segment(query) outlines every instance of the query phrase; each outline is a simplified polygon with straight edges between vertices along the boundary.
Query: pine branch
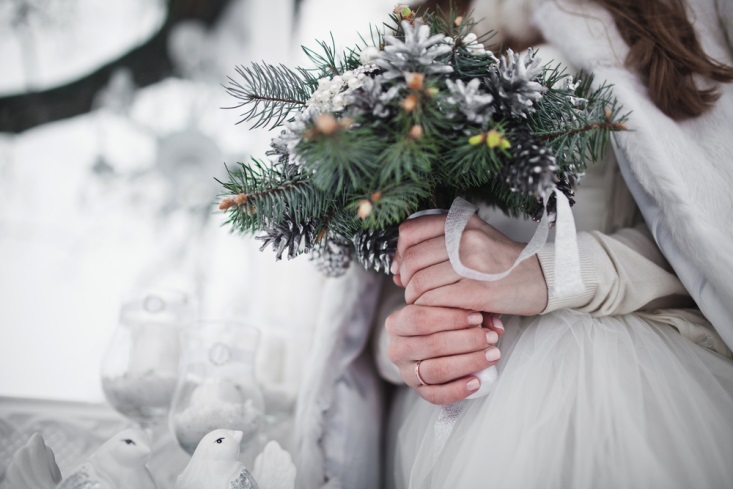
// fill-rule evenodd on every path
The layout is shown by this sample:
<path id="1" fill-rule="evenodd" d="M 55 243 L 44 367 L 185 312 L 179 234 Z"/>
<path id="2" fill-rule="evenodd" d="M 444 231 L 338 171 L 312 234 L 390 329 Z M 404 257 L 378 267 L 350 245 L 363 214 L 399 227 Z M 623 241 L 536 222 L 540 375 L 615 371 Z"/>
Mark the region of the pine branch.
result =
<path id="1" fill-rule="evenodd" d="M 304 138 L 298 145 L 296 150 L 310 178 L 316 187 L 325 192 L 357 191 L 373 179 L 378 170 L 378 158 L 386 142 L 366 128 L 351 128 L 344 130 L 339 130 L 330 135 L 320 134 L 311 129 L 313 136 Z"/>
<path id="2" fill-rule="evenodd" d="M 312 70 L 318 73 L 317 79 L 324 77 L 331 78 L 342 74 L 346 71 L 351 70 L 361 65 L 359 57 L 360 50 L 353 48 L 348 49 L 339 56 L 336 54 L 336 44 L 332 33 L 331 35 L 331 42 L 316 40 L 320 50 L 302 46 L 302 50 L 316 67 Z"/>
<path id="3" fill-rule="evenodd" d="M 364 211 L 362 206 L 368 203 L 369 209 L 368 215 L 362 216 L 362 228 L 374 231 L 397 225 L 403 221 L 411 214 L 422 208 L 421 204 L 430 199 L 432 192 L 426 181 L 420 183 L 406 183 L 396 184 L 363 196 L 362 199 L 352 200 L 346 209 L 356 214 Z"/>
<path id="4" fill-rule="evenodd" d="M 546 141 L 564 136 L 567 137 L 571 137 L 592 131 L 620 131 L 628 129 L 625 124 L 620 122 L 605 121 L 601 122 L 586 123 L 586 125 L 565 131 L 559 131 L 552 133 L 540 133 L 538 134 L 541 140 Z"/>
<path id="5" fill-rule="evenodd" d="M 235 171 L 228 168 L 228 182 L 220 182 L 227 192 L 219 208 L 231 212 L 227 221 L 238 232 L 255 232 L 283 219 L 286 215 L 297 224 L 320 219 L 334 203 L 334 197 L 317 189 L 309 178 L 297 169 L 287 165 L 270 166 L 253 159 L 250 165 L 240 163 Z"/>
<path id="6" fill-rule="evenodd" d="M 625 122 L 629 114 L 620 115 L 620 110 L 611 92 L 611 86 L 604 84 L 593 90 L 593 77 L 582 73 L 572 79 L 557 67 L 553 69 L 546 69 L 542 82 L 547 88 L 547 92 L 538 105 L 536 113 L 531 116 L 528 122 L 533 133 L 547 144 L 558 157 L 558 163 L 562 172 L 570 174 L 582 172 L 589 161 L 597 161 L 605 151 L 609 140 L 610 132 L 626 129 Z"/>
<path id="7" fill-rule="evenodd" d="M 244 108 L 240 122 L 254 121 L 251 128 L 265 127 L 269 125 L 270 129 L 280 126 L 287 118 L 291 111 L 304 108 L 308 100 L 317 87 L 317 80 L 304 69 L 293 70 L 283 65 L 271 65 L 264 63 L 253 63 L 250 67 L 239 66 L 235 70 L 243 80 L 243 84 L 228 76 L 229 85 L 225 88 L 228 94 L 239 100 L 238 104 L 226 108 L 233 109 Z"/>

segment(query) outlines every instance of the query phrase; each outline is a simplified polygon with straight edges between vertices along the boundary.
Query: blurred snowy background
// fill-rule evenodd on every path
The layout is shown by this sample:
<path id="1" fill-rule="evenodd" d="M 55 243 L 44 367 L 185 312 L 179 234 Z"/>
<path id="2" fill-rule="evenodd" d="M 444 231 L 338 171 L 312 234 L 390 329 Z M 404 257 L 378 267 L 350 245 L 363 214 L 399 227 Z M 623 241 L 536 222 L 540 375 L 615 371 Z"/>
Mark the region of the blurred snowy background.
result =
<path id="1" fill-rule="evenodd" d="M 230 235 L 214 205 L 219 188 L 213 177 L 222 175 L 224 164 L 247 160 L 248 155 L 263 156 L 271 136 L 236 125 L 238 112 L 220 108 L 233 104 L 221 88 L 236 65 L 262 59 L 291 65 L 306 64 L 299 45 L 312 45 L 332 32 L 339 45 L 355 43 L 355 32 L 368 33 L 369 23 L 382 23 L 395 1 L 313 0 L 0 0 L 0 321 L 0 396 L 101 402 L 100 363 L 118 320 L 121 297 L 127 292 L 161 285 L 186 291 L 198 300 L 199 318 L 236 320 L 259 326 L 264 334 L 257 366 L 261 383 L 294 398 L 314 322 L 323 281 L 306 258 L 275 264 L 272 252 L 259 253 L 255 240 Z"/>

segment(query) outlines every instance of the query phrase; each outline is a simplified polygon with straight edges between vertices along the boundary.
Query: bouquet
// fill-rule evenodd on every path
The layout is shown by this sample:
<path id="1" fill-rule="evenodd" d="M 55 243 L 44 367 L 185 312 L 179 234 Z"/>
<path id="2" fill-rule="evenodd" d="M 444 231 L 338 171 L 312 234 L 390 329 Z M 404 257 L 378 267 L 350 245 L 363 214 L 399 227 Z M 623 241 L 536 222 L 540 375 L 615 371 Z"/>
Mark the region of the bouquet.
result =
<path id="1" fill-rule="evenodd" d="M 259 63 L 237 68 L 238 79 L 230 79 L 226 90 L 239 101 L 235 107 L 244 109 L 241 120 L 253 122 L 253 127 L 279 128 L 279 134 L 272 139 L 268 161 L 256 160 L 230 168 L 219 208 L 229 213 L 227 223 L 236 231 L 262 233 L 263 249 L 271 244 L 277 259 L 309 253 L 322 271 L 333 277 L 344 273 L 353 258 L 367 268 L 388 272 L 396 245 L 398 224 L 417 211 L 448 206 L 458 196 L 496 206 L 513 215 L 527 215 L 538 221 L 543 214 L 554 216 L 554 191 L 562 191 L 572 203 L 572 187 L 579 182 L 587 165 L 601 157 L 611 132 L 625 129 L 625 119 L 606 85 L 593 89 L 590 76 L 569 76 L 558 66 L 543 65 L 534 50 L 521 54 L 509 50 L 498 56 L 483 47 L 484 37 L 470 32 L 476 23 L 452 13 L 428 12 L 420 16 L 408 7 L 398 6 L 382 28 L 372 28 L 369 38 L 337 56 L 334 42 L 320 42 L 318 50 L 303 48 L 315 67 L 291 69 L 285 66 Z"/>

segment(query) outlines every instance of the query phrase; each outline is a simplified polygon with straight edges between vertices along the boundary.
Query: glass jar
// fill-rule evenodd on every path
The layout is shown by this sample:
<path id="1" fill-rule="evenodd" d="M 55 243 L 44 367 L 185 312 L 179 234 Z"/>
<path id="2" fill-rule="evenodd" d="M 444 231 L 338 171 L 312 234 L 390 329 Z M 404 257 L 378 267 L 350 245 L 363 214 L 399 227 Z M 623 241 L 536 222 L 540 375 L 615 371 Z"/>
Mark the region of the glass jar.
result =
<path id="1" fill-rule="evenodd" d="M 182 328 L 193 319 L 195 313 L 190 298 L 182 292 L 167 290 L 143 290 L 130 294 L 122 303 L 119 324 L 112 338 L 104 358 L 102 368 L 102 387 L 108 402 L 120 413 L 136 422 L 143 428 L 148 429 L 164 419 L 168 412 L 178 378 L 181 344 L 180 340 Z"/>
<path id="2" fill-rule="evenodd" d="M 233 322 L 199 322 L 186 332 L 178 384 L 174 396 L 169 417 L 170 427 L 181 447 L 189 454 L 193 453 L 201 439 L 208 433 L 216 429 L 229 429 L 243 432 L 241 447 L 243 451 L 257 437 L 264 420 L 264 405 L 263 396 L 255 375 L 255 361 L 259 338 L 259 330 L 255 327 Z"/>

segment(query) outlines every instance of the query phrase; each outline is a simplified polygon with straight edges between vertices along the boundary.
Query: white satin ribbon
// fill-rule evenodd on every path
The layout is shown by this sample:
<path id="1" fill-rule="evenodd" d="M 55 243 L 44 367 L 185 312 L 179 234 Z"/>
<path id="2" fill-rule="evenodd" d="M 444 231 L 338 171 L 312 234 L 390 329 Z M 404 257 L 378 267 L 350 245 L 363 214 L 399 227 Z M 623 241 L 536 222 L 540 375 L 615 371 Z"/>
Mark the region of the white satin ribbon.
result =
<path id="1" fill-rule="evenodd" d="M 460 240 L 467 224 L 478 208 L 461 198 L 456 198 L 449 211 L 445 224 L 445 239 L 449 259 L 456 273 L 465 278 L 483 281 L 498 281 L 510 274 L 519 264 L 539 251 L 547 241 L 551 224 L 545 207 L 542 218 L 534 235 L 509 269 L 500 273 L 488 274 L 477 271 L 463 265 L 459 257 Z M 549 292 L 553 297 L 562 298 L 581 293 L 585 290 L 580 272 L 580 266 L 575 224 L 567 197 L 560 191 L 554 190 L 557 201 L 557 217 L 555 223 L 556 232 L 555 239 L 555 283 Z M 461 402 L 444 406 L 434 426 L 435 438 L 432 455 L 434 462 L 439 457 L 458 419 L 462 414 L 465 403 Z M 498 372 L 495 365 L 474 374 L 481 382 L 480 389 L 466 398 L 475 399 L 487 395 L 498 377 Z"/>
<path id="2" fill-rule="evenodd" d="M 543 215 L 535 233 L 510 268 L 500 273 L 489 274 L 480 272 L 465 266 L 461 261 L 459 252 L 461 237 L 469 220 L 477 212 L 477 207 L 461 198 L 455 198 L 445 222 L 445 241 L 450 262 L 457 274 L 465 278 L 481 281 L 497 281 L 506 277 L 522 262 L 539 252 L 546 243 L 551 226 L 546 207 L 543 211 Z M 555 282 L 549 292 L 554 298 L 564 298 L 581 293 L 585 290 L 581 275 L 575 224 L 567 197 L 560 191 L 554 189 L 557 205 L 557 217 L 555 223 L 556 232 L 555 239 Z M 475 399 L 486 395 L 499 375 L 495 367 L 490 367 L 475 374 L 481 382 L 479 390 L 470 395 L 467 399 Z"/>

